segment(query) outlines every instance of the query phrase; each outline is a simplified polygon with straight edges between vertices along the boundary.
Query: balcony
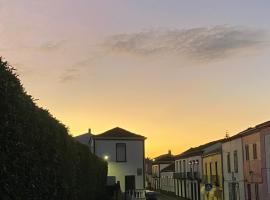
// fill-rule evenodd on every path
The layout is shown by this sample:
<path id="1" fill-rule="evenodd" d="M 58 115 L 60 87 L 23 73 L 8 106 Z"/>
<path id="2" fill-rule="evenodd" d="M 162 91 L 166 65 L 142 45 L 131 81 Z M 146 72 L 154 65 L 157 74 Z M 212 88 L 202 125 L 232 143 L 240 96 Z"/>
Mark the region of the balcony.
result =
<path id="1" fill-rule="evenodd" d="M 152 176 L 152 178 L 159 178 L 158 174 L 157 173 L 153 173 Z"/>
<path id="2" fill-rule="evenodd" d="M 187 177 L 185 172 L 178 172 L 173 174 L 175 175 L 173 176 L 175 180 L 176 179 L 186 179 Z"/>
<path id="3" fill-rule="evenodd" d="M 211 183 L 214 185 L 219 186 L 219 176 L 217 175 L 211 175 Z"/>
<path id="4" fill-rule="evenodd" d="M 202 178 L 202 183 L 206 184 L 207 183 L 211 183 L 212 185 L 219 186 L 219 176 L 217 175 L 203 175 Z"/>
<path id="5" fill-rule="evenodd" d="M 199 180 L 200 178 L 199 172 L 187 172 L 187 179 L 195 180 Z"/>
<path id="6" fill-rule="evenodd" d="M 174 173 L 173 176 L 174 179 L 181 179 L 182 178 L 181 173 Z"/>

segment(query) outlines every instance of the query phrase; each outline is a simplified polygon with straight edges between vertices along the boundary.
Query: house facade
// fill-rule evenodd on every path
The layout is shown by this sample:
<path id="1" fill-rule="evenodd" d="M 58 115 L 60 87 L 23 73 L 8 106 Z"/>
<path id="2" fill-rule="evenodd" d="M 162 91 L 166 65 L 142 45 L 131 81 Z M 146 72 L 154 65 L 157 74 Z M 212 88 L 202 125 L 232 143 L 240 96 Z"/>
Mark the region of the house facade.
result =
<path id="1" fill-rule="evenodd" d="M 108 162 L 108 182 L 120 182 L 120 186 L 122 191 L 136 190 L 145 188 L 145 146 L 144 148 L 146 138 L 144 136 L 138 135 L 118 127 L 97 135 L 93 135 L 93 153 L 99 157 L 102 158 Z"/>
<path id="2" fill-rule="evenodd" d="M 168 193 L 175 194 L 175 182 L 173 177 L 175 170 L 175 165 L 173 162 L 172 164 L 162 170 L 161 169 L 160 177 L 161 175 L 160 184 L 161 185 L 160 188 L 161 190 Z"/>
<path id="3" fill-rule="evenodd" d="M 270 199 L 270 176 L 269 172 L 270 162 L 270 156 L 269 152 L 270 148 L 270 122 L 266 122 L 249 129 L 242 134 L 242 139 L 244 155 L 243 161 L 244 163 L 245 190 L 245 196 L 247 200 L 259 200 Z"/>
<path id="4" fill-rule="evenodd" d="M 262 185 L 263 180 L 262 179 L 262 169 L 260 145 L 260 132 L 258 131 L 251 134 L 242 137 L 242 141 L 244 153 L 243 165 L 244 167 L 245 189 L 245 195 L 247 200 L 251 200 L 252 199 L 256 200 L 260 199 L 260 191 L 259 191 Z"/>
<path id="5" fill-rule="evenodd" d="M 245 187 L 244 182 L 243 161 L 243 156 L 242 141 L 241 136 L 237 135 L 235 136 L 227 139 L 222 145 L 222 158 L 223 166 L 224 188 L 224 199 L 227 200 L 245 200 Z"/>
<path id="6" fill-rule="evenodd" d="M 168 151 L 168 154 L 161 155 L 153 159 L 152 166 L 152 173 L 151 188 L 155 190 L 160 190 L 161 188 L 161 171 L 165 168 L 174 163 L 174 157 L 171 153 L 171 151 Z"/>
<path id="7" fill-rule="evenodd" d="M 270 122 L 267 122 L 267 125 L 261 130 L 260 131 L 261 135 L 260 136 L 260 144 L 261 160 L 261 164 L 262 182 L 263 180 L 261 187 L 259 187 L 259 199 L 255 199 L 258 200 L 270 199 Z"/>
<path id="8" fill-rule="evenodd" d="M 202 195 L 202 200 L 223 200 L 223 178 L 222 157 L 222 145 L 220 142 L 216 147 L 216 148 L 210 151 L 205 151 L 203 155 L 203 170 L 201 191 Z M 210 190 L 205 187 L 209 186 L 212 188 Z"/>
<path id="9" fill-rule="evenodd" d="M 175 182 L 175 194 L 180 197 L 189 199 L 194 200 L 199 200 L 204 197 L 204 193 L 201 193 L 202 188 L 203 190 L 204 185 L 202 181 L 203 179 L 203 168 L 202 157 L 205 152 L 210 152 L 214 150 L 219 146 L 221 146 L 221 140 L 217 140 L 194 148 L 190 148 L 190 149 L 176 156 L 175 161 L 175 172 L 174 176 Z"/>

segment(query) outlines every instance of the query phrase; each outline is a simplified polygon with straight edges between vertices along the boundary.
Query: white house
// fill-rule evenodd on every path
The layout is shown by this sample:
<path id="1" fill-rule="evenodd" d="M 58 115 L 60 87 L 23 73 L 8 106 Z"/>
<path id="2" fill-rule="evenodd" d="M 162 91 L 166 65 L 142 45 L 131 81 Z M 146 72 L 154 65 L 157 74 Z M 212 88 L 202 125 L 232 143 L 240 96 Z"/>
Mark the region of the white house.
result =
<path id="1" fill-rule="evenodd" d="M 173 163 L 174 163 L 174 156 L 172 155 L 170 150 L 169 149 L 168 154 L 164 154 L 157 157 L 153 159 L 152 168 L 152 173 L 151 188 L 155 190 L 160 190 L 161 188 L 161 174 L 160 174 L 163 169 L 167 167 Z"/>
<path id="2" fill-rule="evenodd" d="M 143 189 L 145 188 L 145 171 L 144 167 L 145 157 L 145 136 L 138 135 L 118 127 L 116 127 L 101 134 L 92 136 L 93 140 L 93 153 L 98 156 L 102 158 L 108 162 L 108 180 L 113 181 L 111 180 L 120 181 L 121 190 L 124 191 Z"/>
<path id="3" fill-rule="evenodd" d="M 163 191 L 174 194 L 175 192 L 175 183 L 173 177 L 175 170 L 175 165 L 173 162 L 172 164 L 161 170 L 160 175 L 161 179 L 160 180 L 160 189 Z"/>
<path id="4" fill-rule="evenodd" d="M 175 172 L 174 176 L 175 182 L 175 194 L 178 196 L 189 199 L 194 200 L 200 200 L 202 196 L 201 192 L 202 186 L 202 174 L 203 170 L 202 161 L 202 156 L 205 151 L 210 151 L 216 148 L 217 145 L 221 143 L 221 140 L 217 140 L 194 148 L 190 148 L 190 149 L 176 156 L 175 157 Z"/>
<path id="5" fill-rule="evenodd" d="M 93 136 L 91 132 L 91 129 L 89 129 L 88 132 L 75 137 L 74 136 L 75 140 L 77 140 L 79 142 L 88 146 L 90 151 L 93 152 L 93 143 L 92 136 Z"/>
<path id="6" fill-rule="evenodd" d="M 243 154 L 241 134 L 239 134 L 227 139 L 222 145 L 222 155 L 223 167 L 224 189 L 224 200 L 244 200 L 245 198 L 244 176 L 243 167 Z"/>

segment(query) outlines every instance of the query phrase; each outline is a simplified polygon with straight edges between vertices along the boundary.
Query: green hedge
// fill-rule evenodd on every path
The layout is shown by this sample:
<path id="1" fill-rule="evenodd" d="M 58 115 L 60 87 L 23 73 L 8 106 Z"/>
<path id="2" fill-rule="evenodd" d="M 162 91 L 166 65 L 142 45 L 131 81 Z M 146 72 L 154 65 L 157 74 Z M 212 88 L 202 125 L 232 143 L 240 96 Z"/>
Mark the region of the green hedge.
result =
<path id="1" fill-rule="evenodd" d="M 40 200 L 52 199 L 63 200 L 61 199 L 81 200 L 104 199 L 105 188 L 107 172 L 107 164 L 103 161 L 90 153 L 88 147 L 77 142 L 69 135 L 66 127 L 51 115 L 48 111 L 37 106 L 34 102 L 31 96 L 27 95 L 12 67 L 0 57 L 0 195 L 1 199 L 32 200 L 30 199 Z"/>

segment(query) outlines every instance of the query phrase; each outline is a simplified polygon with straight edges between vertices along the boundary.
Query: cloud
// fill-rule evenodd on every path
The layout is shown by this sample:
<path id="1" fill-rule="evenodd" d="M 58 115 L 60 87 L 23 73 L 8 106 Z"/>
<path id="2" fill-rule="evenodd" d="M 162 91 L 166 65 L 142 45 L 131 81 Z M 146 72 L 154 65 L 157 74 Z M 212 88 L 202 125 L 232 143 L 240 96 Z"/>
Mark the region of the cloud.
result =
<path id="1" fill-rule="evenodd" d="M 261 49 L 269 44 L 268 37 L 268 32 L 262 30 L 258 30 L 242 27 L 235 27 L 224 25 L 209 28 L 205 27 L 178 30 L 180 29 L 152 30 L 144 31 L 136 33 L 113 35 L 102 43 L 102 47 L 113 53 L 129 53 L 135 55 L 147 57 L 147 56 L 166 55 L 166 56 L 171 55 L 181 58 L 186 58 L 191 59 L 194 61 L 209 61 L 228 58 L 242 52 Z"/>
<path id="2" fill-rule="evenodd" d="M 60 78 L 60 82 L 64 83 L 66 82 L 70 82 L 77 79 L 79 77 L 80 71 L 78 69 L 74 68 L 69 68 L 69 70 L 68 68 Z"/>
<path id="3" fill-rule="evenodd" d="M 45 43 L 40 46 L 40 50 L 47 51 L 54 51 L 59 49 L 63 47 L 66 43 L 66 41 L 64 40 L 60 40 L 62 41 L 49 41 Z"/>

